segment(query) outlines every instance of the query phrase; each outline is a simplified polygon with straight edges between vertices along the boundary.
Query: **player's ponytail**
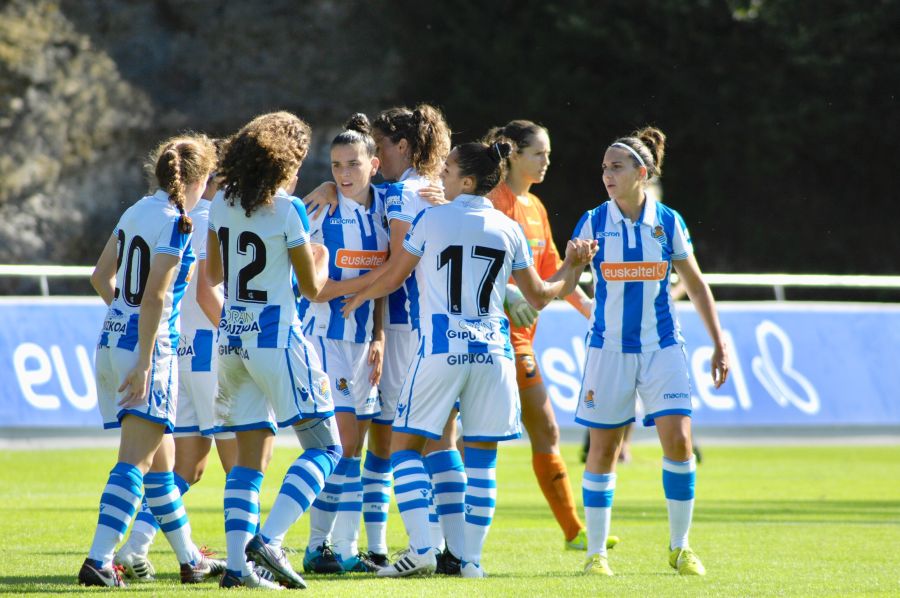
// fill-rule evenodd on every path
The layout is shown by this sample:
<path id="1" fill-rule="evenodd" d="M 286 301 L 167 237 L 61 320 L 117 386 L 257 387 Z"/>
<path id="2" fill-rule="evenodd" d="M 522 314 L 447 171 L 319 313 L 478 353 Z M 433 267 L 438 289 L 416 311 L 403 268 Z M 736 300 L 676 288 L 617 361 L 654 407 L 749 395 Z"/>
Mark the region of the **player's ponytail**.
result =
<path id="1" fill-rule="evenodd" d="M 395 144 L 405 139 L 408 145 L 410 163 L 419 174 L 433 180 L 437 179 L 445 159 L 450 150 L 450 129 L 440 110 L 428 104 L 420 104 L 413 110 L 406 108 L 396 107 L 385 110 L 374 120 L 373 127 Z"/>
<path id="2" fill-rule="evenodd" d="M 513 149 L 513 144 L 508 140 L 501 138 L 490 144 L 479 142 L 468 143 L 457 146 L 455 150 L 460 173 L 461 176 L 474 178 L 476 184 L 472 194 L 485 196 L 501 182 L 505 175 L 507 159 Z"/>
<path id="3" fill-rule="evenodd" d="M 185 234 L 193 231 L 192 221 L 185 211 L 186 191 L 187 186 L 206 180 L 216 164 L 216 148 L 212 141 L 204 135 L 187 135 L 168 140 L 157 147 L 151 155 L 151 161 L 155 164 L 154 173 L 158 186 L 167 193 L 180 214 L 179 221 L 179 231 Z"/>
<path id="4" fill-rule="evenodd" d="M 664 157 L 666 136 L 662 131 L 655 127 L 647 126 L 634 132 L 629 136 L 616 139 L 609 147 L 620 147 L 630 154 L 635 168 L 642 166 L 646 168 L 648 173 L 648 179 L 662 177 L 662 165 Z"/>

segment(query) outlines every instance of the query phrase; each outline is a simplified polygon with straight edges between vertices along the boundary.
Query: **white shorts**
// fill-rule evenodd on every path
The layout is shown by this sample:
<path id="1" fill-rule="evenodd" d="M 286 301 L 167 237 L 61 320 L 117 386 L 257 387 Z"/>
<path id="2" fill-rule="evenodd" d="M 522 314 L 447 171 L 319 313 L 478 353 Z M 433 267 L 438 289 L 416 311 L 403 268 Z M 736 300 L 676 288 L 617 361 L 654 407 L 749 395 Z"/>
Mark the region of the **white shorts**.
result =
<path id="1" fill-rule="evenodd" d="M 218 386 L 217 403 L 222 412 L 223 424 L 217 431 L 239 431 L 268 428 L 275 432 L 278 427 L 286 427 L 306 418 L 323 418 L 333 415 L 334 409 L 327 376 L 321 367 L 318 356 L 309 342 L 295 329 L 290 336 L 290 347 L 284 348 L 229 347 L 218 345 Z"/>
<path id="2" fill-rule="evenodd" d="M 441 438 L 445 424 L 458 399 L 464 440 L 489 442 L 513 439 L 521 437 L 520 404 L 514 360 L 500 355 L 481 353 L 477 354 L 440 354 L 416 357 L 401 393 L 392 430 L 437 439 Z"/>
<path id="3" fill-rule="evenodd" d="M 373 419 L 374 423 L 389 425 L 394 421 L 399 397 L 405 380 L 419 343 L 418 331 L 401 330 L 385 328 L 385 344 L 382 373 L 379 389 L 380 414 Z"/>
<path id="4" fill-rule="evenodd" d="M 215 356 L 214 331 L 205 329 L 192 331 L 183 331 L 179 341 L 178 354 L 179 383 L 178 390 L 178 400 L 174 433 L 176 437 L 202 436 L 214 436 L 220 439 L 234 438 L 234 432 L 215 432 L 222 424 L 222 413 L 216 411 L 217 375 L 217 360 Z"/>
<path id="5" fill-rule="evenodd" d="M 332 396 L 336 412 L 354 413 L 358 419 L 371 419 L 380 413 L 377 389 L 369 380 L 372 368 L 368 363 L 369 343 L 357 343 L 316 336 L 310 338 L 310 342 L 314 346 L 330 382 Z"/>
<path id="6" fill-rule="evenodd" d="M 643 425 L 652 426 L 656 417 L 679 414 L 689 416 L 692 411 L 690 381 L 688 375 L 687 357 L 682 345 L 674 345 L 653 352 L 637 354 L 621 353 L 592 347 L 588 348 L 583 381 L 575 416 L 575 421 L 585 426 L 599 428 L 617 428 L 635 421 L 636 398 L 640 398 L 644 408 Z"/>
<path id="7" fill-rule="evenodd" d="M 176 365 L 176 357 L 170 353 L 160 353 L 157 345 L 151 364 L 148 399 L 146 405 L 124 409 L 118 406 L 121 396 L 118 389 L 126 375 L 137 363 L 138 353 L 115 347 L 98 346 L 95 357 L 95 366 L 98 403 L 103 421 L 104 429 L 121 427 L 121 420 L 127 413 L 164 425 L 166 433 L 171 433 L 174 429 L 177 399 L 178 379 L 178 369 Z"/>

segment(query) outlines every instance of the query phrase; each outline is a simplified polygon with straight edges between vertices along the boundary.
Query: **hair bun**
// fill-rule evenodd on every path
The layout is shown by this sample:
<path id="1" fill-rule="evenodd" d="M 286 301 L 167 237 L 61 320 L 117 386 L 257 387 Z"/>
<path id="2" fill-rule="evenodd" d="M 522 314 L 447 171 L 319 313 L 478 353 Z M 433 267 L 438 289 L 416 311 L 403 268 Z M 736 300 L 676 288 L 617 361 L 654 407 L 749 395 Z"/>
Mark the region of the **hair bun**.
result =
<path id="1" fill-rule="evenodd" d="M 512 147 L 510 143 L 504 141 L 500 141 L 492 144 L 489 149 L 489 154 L 493 163 L 499 163 L 510 155 Z"/>
<path id="2" fill-rule="evenodd" d="M 344 125 L 344 130 L 349 130 L 356 131 L 365 135 L 369 135 L 371 130 L 370 122 L 365 114 L 361 113 L 356 113 L 348 118 Z"/>

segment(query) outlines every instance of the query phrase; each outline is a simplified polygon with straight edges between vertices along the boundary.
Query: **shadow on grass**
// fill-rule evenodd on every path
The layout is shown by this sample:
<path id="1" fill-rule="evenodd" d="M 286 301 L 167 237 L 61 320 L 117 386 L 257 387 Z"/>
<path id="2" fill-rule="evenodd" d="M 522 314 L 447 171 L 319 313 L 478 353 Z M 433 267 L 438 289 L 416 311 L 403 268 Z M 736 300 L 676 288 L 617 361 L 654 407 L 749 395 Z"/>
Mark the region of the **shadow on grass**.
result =
<path id="1" fill-rule="evenodd" d="M 751 522 L 756 523 L 838 523 L 850 525 L 900 525 L 900 501 L 804 500 L 703 500 L 702 495 L 697 501 L 693 520 L 709 523 Z M 633 501 L 616 503 L 613 508 L 616 521 L 667 521 L 667 513 L 664 500 L 661 495 L 658 500 L 637 502 Z M 498 516 L 509 516 L 541 523 L 545 521 L 550 509 L 542 505 L 527 506 L 515 505 L 502 506 L 498 507 Z"/>

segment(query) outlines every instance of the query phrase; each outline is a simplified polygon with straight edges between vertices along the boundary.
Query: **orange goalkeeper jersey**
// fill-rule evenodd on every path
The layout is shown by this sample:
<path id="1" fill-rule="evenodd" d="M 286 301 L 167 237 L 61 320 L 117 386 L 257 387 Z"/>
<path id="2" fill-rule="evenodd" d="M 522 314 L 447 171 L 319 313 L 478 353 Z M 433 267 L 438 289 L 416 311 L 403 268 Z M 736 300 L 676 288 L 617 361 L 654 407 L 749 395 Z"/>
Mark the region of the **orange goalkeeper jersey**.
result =
<path id="1" fill-rule="evenodd" d="M 533 255 L 534 265 L 540 277 L 546 279 L 557 271 L 562 262 L 551 233 L 546 210 L 541 201 L 531 193 L 522 198 L 517 197 L 505 183 L 501 183 L 488 196 L 494 207 L 521 225 Z M 512 345 L 515 353 L 534 353 L 532 345 L 537 325 L 537 320 L 531 327 L 515 327 L 511 325 L 510 333 Z M 514 279 L 509 281 L 514 284 Z"/>

